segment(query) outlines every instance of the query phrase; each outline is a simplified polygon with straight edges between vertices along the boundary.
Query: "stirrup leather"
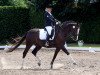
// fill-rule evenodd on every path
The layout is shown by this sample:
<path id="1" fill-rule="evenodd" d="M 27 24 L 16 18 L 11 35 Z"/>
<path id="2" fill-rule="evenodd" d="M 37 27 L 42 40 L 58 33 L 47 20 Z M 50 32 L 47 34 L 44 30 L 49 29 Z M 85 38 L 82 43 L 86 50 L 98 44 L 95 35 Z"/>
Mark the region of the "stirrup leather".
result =
<path id="1" fill-rule="evenodd" d="M 45 44 L 46 47 L 49 46 L 49 42 L 47 41 Z"/>

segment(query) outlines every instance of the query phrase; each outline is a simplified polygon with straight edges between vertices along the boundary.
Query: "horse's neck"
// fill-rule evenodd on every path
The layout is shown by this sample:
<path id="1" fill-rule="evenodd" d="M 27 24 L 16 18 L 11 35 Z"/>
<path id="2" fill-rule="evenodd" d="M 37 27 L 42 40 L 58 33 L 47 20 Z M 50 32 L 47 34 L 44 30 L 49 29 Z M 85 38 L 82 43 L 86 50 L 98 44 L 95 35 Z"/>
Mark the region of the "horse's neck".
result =
<path id="1" fill-rule="evenodd" d="M 55 30 L 58 35 L 62 30 L 63 29 L 59 26 L 57 26 L 56 25 Z"/>
<path id="2" fill-rule="evenodd" d="M 71 26 L 66 26 L 68 27 L 64 27 L 62 31 L 63 32 L 65 37 L 66 37 L 70 34 L 71 30 Z"/>
<path id="3" fill-rule="evenodd" d="M 65 32 L 64 30 L 63 32 L 63 28 L 59 26 L 58 25 L 55 29 L 55 31 L 56 35 L 55 33 L 56 37 L 61 37 L 64 39 L 65 35 L 64 31 Z M 59 35 L 60 35 L 61 36 L 59 36 Z"/>

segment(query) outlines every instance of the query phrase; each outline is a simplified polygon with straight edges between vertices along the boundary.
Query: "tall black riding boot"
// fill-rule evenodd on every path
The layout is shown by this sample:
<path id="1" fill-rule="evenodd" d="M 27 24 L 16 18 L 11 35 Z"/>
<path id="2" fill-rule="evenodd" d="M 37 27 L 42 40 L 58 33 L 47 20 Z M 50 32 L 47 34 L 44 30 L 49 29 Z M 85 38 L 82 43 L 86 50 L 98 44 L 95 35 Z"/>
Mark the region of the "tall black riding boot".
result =
<path id="1" fill-rule="evenodd" d="M 47 36 L 45 46 L 49 46 L 49 35 L 47 33 Z"/>

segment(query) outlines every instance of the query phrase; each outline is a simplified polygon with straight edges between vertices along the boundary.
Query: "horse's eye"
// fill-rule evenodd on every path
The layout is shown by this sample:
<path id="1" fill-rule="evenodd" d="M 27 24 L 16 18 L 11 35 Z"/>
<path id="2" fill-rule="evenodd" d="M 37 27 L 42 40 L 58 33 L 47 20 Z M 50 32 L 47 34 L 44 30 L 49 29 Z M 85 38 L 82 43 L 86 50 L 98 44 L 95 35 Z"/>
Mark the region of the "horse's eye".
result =
<path id="1" fill-rule="evenodd" d="M 73 29 L 75 29 L 75 26 L 73 26 Z"/>

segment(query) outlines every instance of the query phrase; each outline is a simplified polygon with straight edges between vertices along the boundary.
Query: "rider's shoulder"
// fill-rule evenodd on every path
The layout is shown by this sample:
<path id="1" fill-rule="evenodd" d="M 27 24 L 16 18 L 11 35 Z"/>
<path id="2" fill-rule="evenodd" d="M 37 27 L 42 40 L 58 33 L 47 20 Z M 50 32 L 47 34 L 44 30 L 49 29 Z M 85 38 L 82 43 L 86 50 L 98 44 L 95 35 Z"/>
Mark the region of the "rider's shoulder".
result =
<path id="1" fill-rule="evenodd" d="M 50 15 L 49 14 L 46 10 L 44 14 L 46 15 Z"/>

